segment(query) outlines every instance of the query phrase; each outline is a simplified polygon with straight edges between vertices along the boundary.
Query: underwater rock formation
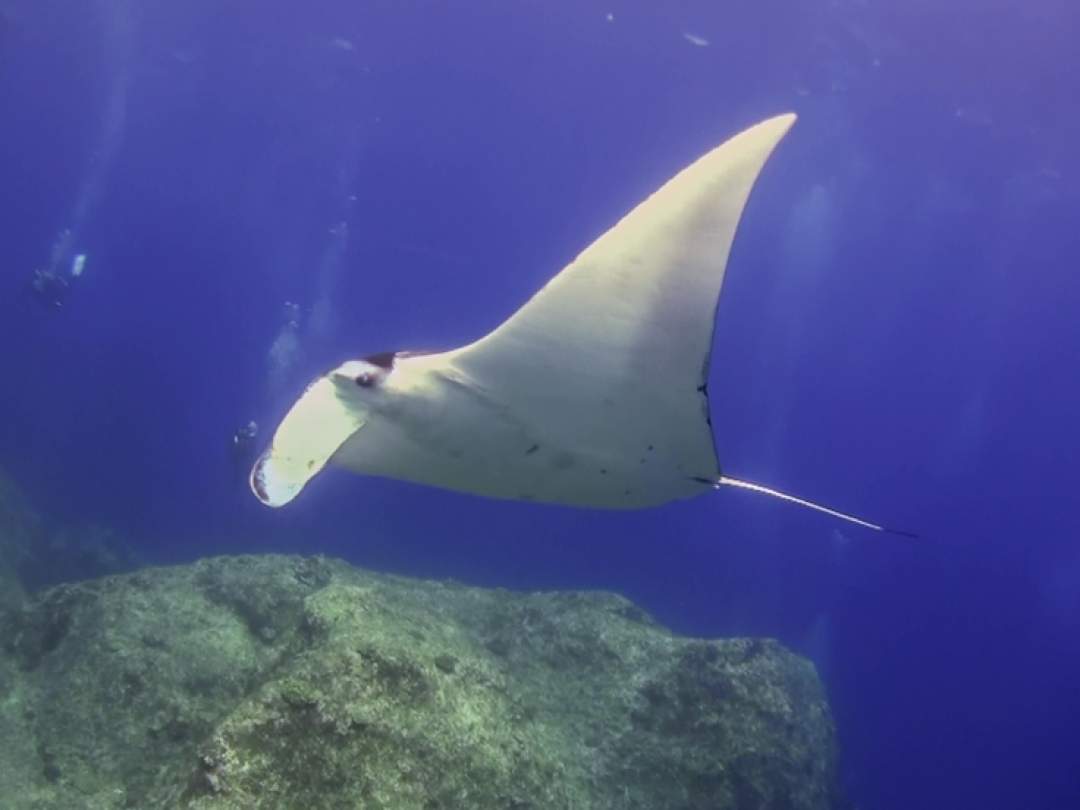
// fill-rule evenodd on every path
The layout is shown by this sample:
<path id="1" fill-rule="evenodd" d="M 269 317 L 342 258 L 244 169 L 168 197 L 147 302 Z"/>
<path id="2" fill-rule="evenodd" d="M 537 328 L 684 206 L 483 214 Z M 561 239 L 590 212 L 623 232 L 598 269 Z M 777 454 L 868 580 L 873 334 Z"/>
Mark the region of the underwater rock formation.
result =
<path id="1" fill-rule="evenodd" d="M 33 554 L 36 547 L 40 545 L 42 530 L 39 520 L 19 486 L 0 468 L 0 610 L 20 606 L 26 596 L 19 570 Z"/>
<path id="2" fill-rule="evenodd" d="M 626 599 L 608 593 L 515 593 L 372 574 L 323 558 L 261 556 L 207 559 L 188 566 L 151 569 L 42 591 L 21 607 L 0 608 L 0 793 L 7 809 L 96 808 L 362 808 L 366 810 L 544 810 L 548 808 L 643 810 L 826 810 L 834 800 L 834 735 L 827 705 L 811 664 L 767 640 L 704 641 L 674 637 Z"/>
<path id="3" fill-rule="evenodd" d="M 70 526 L 50 524 L 40 516 L 16 482 L 0 468 L 0 608 L 16 606 L 25 598 L 27 592 L 63 582 L 92 578 L 134 569 L 140 560 L 133 548 L 111 530 L 101 525 Z"/>

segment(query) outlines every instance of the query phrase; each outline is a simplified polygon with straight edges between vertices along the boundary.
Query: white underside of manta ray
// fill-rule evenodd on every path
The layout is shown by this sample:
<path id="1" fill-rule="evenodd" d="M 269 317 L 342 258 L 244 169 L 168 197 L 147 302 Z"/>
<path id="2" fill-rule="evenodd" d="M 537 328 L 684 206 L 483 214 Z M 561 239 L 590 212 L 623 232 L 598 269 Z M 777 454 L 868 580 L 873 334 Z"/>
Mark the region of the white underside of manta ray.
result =
<path id="1" fill-rule="evenodd" d="M 389 353 L 347 362 L 312 383 L 287 414 L 251 474 L 252 490 L 263 503 L 277 508 L 291 501 L 328 462 L 363 474 L 399 479 L 488 497 L 611 509 L 644 508 L 695 496 L 725 484 L 754 489 L 876 529 L 882 527 L 761 486 L 723 476 L 714 445 L 706 388 L 716 309 L 732 241 L 747 198 L 767 158 L 796 119 L 792 113 L 762 121 L 710 151 L 660 188 L 585 250 L 504 323 L 472 344 L 438 354 Z"/>

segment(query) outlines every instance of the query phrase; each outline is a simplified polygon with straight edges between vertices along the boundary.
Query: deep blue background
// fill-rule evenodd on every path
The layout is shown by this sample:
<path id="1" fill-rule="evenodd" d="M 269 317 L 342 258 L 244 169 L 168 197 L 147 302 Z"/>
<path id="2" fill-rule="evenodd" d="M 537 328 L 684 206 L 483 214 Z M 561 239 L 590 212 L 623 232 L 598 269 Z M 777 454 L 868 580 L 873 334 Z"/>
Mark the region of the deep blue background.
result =
<path id="1" fill-rule="evenodd" d="M 862 808 L 1080 808 L 1080 537 L 1076 515 L 1080 334 L 1080 69 L 1077 4 L 1064 0 L 873 3 L 816 0 L 703 2 L 163 2 L 3 0 L 0 7 L 0 461 L 57 523 L 110 525 L 151 560 L 183 560 L 223 551 L 284 550 L 338 554 L 365 566 L 508 587 L 609 587 L 636 599 L 681 633 L 773 635 L 814 656 L 828 680 L 851 794 Z M 233 429 L 253 416 L 269 429 L 311 376 L 347 358 L 393 348 L 449 348 L 489 330 L 626 210 L 697 155 L 755 120 L 793 108 L 801 119 L 764 171 L 736 242 L 718 321 L 710 391 L 724 470 L 924 534 L 919 543 L 883 537 L 753 495 L 728 492 L 637 514 L 608 514 L 495 502 L 331 472 L 286 511 L 262 510 L 235 477 L 226 448 Z M 56 314 L 35 306 L 22 287 L 66 226 L 90 262 L 68 307 Z M 282 327 L 286 299 L 306 309 L 298 335 L 303 351 L 278 387 L 269 386 L 268 349 Z M 345 252 L 330 231 L 347 222 Z"/>

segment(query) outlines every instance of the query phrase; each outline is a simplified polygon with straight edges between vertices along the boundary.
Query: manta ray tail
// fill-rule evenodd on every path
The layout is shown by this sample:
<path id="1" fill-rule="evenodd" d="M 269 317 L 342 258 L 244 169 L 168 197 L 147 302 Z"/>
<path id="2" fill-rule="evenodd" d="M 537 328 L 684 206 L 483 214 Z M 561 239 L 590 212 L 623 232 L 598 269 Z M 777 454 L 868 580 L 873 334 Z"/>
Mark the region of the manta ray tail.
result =
<path id="1" fill-rule="evenodd" d="M 919 536 L 906 531 L 885 527 L 792 495 L 758 484 L 725 476 L 721 476 L 713 485 L 717 490 L 722 486 L 730 486 L 763 494 L 796 504 L 874 530 L 906 537 L 915 538 Z"/>

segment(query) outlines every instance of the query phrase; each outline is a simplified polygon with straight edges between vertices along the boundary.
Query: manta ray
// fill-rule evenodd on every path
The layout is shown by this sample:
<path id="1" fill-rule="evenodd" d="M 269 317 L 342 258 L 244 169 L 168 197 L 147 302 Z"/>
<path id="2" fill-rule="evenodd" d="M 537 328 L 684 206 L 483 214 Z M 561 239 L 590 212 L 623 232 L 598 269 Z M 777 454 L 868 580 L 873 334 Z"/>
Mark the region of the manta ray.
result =
<path id="1" fill-rule="evenodd" d="M 262 503 L 276 508 L 291 502 L 328 463 L 362 474 L 408 481 L 486 497 L 608 509 L 639 509 L 693 497 L 726 485 L 761 492 L 877 530 L 889 529 L 767 487 L 723 475 L 715 447 L 707 381 L 717 306 L 733 239 L 749 194 L 768 157 L 796 120 L 791 112 L 758 123 L 710 151 L 672 178 L 588 247 L 494 331 L 465 346 L 439 353 L 386 352 L 348 361 L 315 380 L 289 410 L 250 474 L 251 489 Z"/>

